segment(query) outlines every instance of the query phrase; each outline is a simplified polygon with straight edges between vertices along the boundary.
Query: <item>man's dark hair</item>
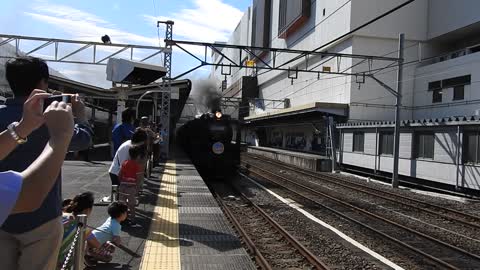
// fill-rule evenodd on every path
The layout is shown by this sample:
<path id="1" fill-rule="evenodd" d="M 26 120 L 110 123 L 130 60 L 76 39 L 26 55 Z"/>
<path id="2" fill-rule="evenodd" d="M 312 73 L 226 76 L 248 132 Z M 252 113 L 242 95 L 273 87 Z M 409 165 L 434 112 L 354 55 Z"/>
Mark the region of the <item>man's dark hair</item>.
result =
<path id="1" fill-rule="evenodd" d="M 141 128 L 137 128 L 133 134 L 131 140 L 132 144 L 138 144 L 143 143 L 147 140 L 148 136 L 146 131 L 145 130 Z"/>
<path id="2" fill-rule="evenodd" d="M 137 159 L 138 157 L 143 158 L 145 157 L 147 153 L 147 149 L 145 144 L 143 143 L 141 144 L 132 144 L 129 149 L 129 151 L 130 159 L 133 160 Z"/>
<path id="3" fill-rule="evenodd" d="M 110 217 L 115 219 L 121 216 L 123 213 L 127 213 L 128 211 L 128 207 L 125 203 L 121 202 L 113 202 L 109 205 L 108 209 L 108 213 Z"/>
<path id="4" fill-rule="evenodd" d="M 42 79 L 48 81 L 49 77 L 49 72 L 47 64 L 42 60 L 38 58 L 32 57 L 19 57 L 9 61 L 5 64 L 6 74 L 6 78 L 13 92 L 16 97 L 29 96 L 34 89 L 35 89 Z"/>
<path id="5" fill-rule="evenodd" d="M 130 109 L 127 109 L 122 112 L 122 122 L 125 123 L 130 123 L 133 119 L 134 121 L 135 114 L 134 116 L 134 111 Z"/>

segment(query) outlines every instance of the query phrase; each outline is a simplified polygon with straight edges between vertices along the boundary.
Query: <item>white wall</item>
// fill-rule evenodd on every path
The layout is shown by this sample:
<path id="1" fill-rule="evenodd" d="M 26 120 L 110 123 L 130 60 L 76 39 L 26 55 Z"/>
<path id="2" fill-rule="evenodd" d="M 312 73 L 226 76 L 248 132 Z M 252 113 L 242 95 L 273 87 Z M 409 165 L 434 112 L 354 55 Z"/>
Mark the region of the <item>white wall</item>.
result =
<path id="1" fill-rule="evenodd" d="M 278 30 L 279 0 L 273 0 L 271 41 L 272 47 L 305 50 L 312 50 L 345 33 L 350 30 L 350 2 L 345 0 L 320 1 L 316 1 L 312 9 L 311 15 L 309 19 L 301 28 L 286 39 L 277 38 Z M 325 102 L 348 103 L 350 96 L 350 78 L 346 76 L 332 79 L 328 79 L 336 76 L 324 75 L 319 81 L 316 74 L 299 73 L 298 78 L 292 82 L 287 77 L 287 72 L 276 71 L 272 71 L 258 77 L 260 88 L 260 97 L 267 99 L 279 99 L 290 98 L 292 106 L 302 105 L 307 103 L 316 102 Z M 329 52 L 345 53 L 348 54 L 352 53 L 351 44 L 352 40 L 347 40 L 328 49 Z M 282 63 L 292 59 L 295 55 L 283 53 L 277 55 L 276 63 Z M 352 64 L 350 59 L 343 59 L 339 68 L 349 68 Z M 309 67 L 314 67 L 321 59 L 310 59 Z M 325 64 L 331 66 L 334 71 L 337 67 L 336 61 L 331 61 Z M 304 64 L 304 58 L 289 65 L 293 67 L 298 64 Z M 274 110 L 274 108 L 267 106 L 267 110 Z M 324 7 L 327 15 L 323 16 Z M 272 61 L 269 55 L 267 60 Z"/>
<path id="2" fill-rule="evenodd" d="M 480 21 L 480 1 L 476 0 L 429 0 L 428 29 L 428 40 L 455 30 Z"/>
<path id="3" fill-rule="evenodd" d="M 366 78 L 364 84 L 360 84 L 360 90 L 357 83 L 352 83 L 351 88 L 350 109 L 350 118 L 353 120 L 393 120 L 395 116 L 395 97 L 382 86 L 370 78 Z M 355 36 L 353 39 L 353 54 L 385 56 L 394 58 L 398 57 L 398 38 L 378 38 Z M 396 89 L 397 73 L 397 64 L 391 61 L 372 61 L 374 62 L 354 60 L 355 66 L 352 70 L 352 73 L 361 73 L 379 69 L 391 65 L 394 67 L 382 70 L 374 71 L 375 77 L 391 87 L 392 89 Z M 410 107 L 413 105 L 412 95 L 414 82 L 413 78 L 415 74 L 415 65 L 405 65 L 403 70 L 402 105 Z M 418 60 L 418 42 L 410 41 L 406 38 L 404 56 L 405 62 Z M 401 111 L 401 119 L 412 119 L 412 112 L 406 108 Z"/>
<path id="4" fill-rule="evenodd" d="M 458 185 L 465 188 L 480 189 L 480 166 L 466 165 L 460 165 L 457 173 L 456 156 L 458 151 L 462 155 L 461 148 L 457 150 L 457 140 L 456 127 L 436 128 L 435 135 L 434 156 L 433 160 L 412 159 L 412 138 L 413 140 L 412 132 L 401 133 L 400 140 L 399 174 L 451 185 L 457 185 L 457 175 L 458 173 Z M 344 164 L 361 167 L 373 170 L 377 170 L 385 172 L 393 172 L 393 156 L 378 155 L 375 159 L 374 148 L 375 150 L 375 130 L 365 132 L 365 138 L 364 153 L 352 152 L 353 136 L 353 130 L 343 130 L 343 154 L 341 162 Z"/>
<path id="5" fill-rule="evenodd" d="M 291 102 L 291 106 L 296 106 L 314 102 L 348 103 L 350 96 L 350 82 L 351 78 L 349 76 L 327 75 L 321 75 L 319 80 L 317 74 L 307 73 L 298 73 L 298 78 L 293 81 L 293 85 L 291 79 L 287 78 L 287 74 L 285 73 L 273 78 L 267 79 L 263 76 L 259 76 L 260 97 L 267 99 L 279 99 L 290 98 Z M 351 53 L 351 46 L 350 39 L 332 49 L 331 51 L 342 53 Z M 351 59 L 343 59 L 340 65 L 340 69 L 346 69 L 352 65 Z M 338 69 L 336 60 L 331 60 L 323 65 L 329 66 L 334 70 Z M 315 66 L 318 62 L 311 61 L 311 66 Z M 275 109 L 267 106 L 267 111 Z"/>
<path id="6" fill-rule="evenodd" d="M 476 53 L 417 68 L 415 76 L 414 106 L 431 106 L 422 109 L 421 107 L 414 110 L 414 119 L 427 118 L 433 118 L 453 116 L 468 116 L 475 115 L 477 110 L 480 110 L 480 91 L 478 91 L 480 79 L 480 53 Z M 432 92 L 428 91 L 428 83 L 434 81 L 471 74 L 471 85 L 465 86 L 464 95 L 465 99 L 462 101 L 453 101 L 453 88 L 442 90 L 442 103 L 432 103 Z M 469 105 L 464 103 L 468 101 Z"/>
<path id="7" fill-rule="evenodd" d="M 476 10 L 480 5 L 480 1 L 466 0 L 455 1 L 447 0 L 418 0 L 373 24 L 355 33 L 355 35 L 325 49 L 331 52 L 376 55 L 396 56 L 398 33 L 402 32 L 406 34 L 405 53 L 405 62 L 417 61 L 420 56 L 427 57 L 448 49 L 447 45 L 429 39 L 477 22 L 480 16 Z M 366 83 L 361 85 L 359 90 L 354 77 L 322 75 L 319 81 L 316 74 L 299 73 L 298 78 L 293 81 L 287 77 L 287 72 L 275 71 L 264 72 L 260 70 L 258 78 L 260 89 L 259 98 L 283 100 L 290 97 L 292 107 L 316 101 L 351 104 L 349 114 L 350 120 L 394 120 L 395 98 L 381 86 L 367 77 Z M 310 17 L 304 25 L 286 39 L 277 38 L 278 32 L 279 0 L 272 0 L 271 47 L 311 50 L 334 39 L 367 21 L 404 2 L 404 0 L 342 0 L 314 1 Z M 402 109 L 401 119 L 413 119 L 459 115 L 470 115 L 480 108 L 477 104 L 412 110 L 414 106 L 431 105 L 431 93 L 426 91 L 429 80 L 440 71 L 445 78 L 455 76 L 458 62 L 463 60 L 456 59 L 450 64 L 442 63 L 417 69 L 417 63 L 410 63 L 404 66 L 402 105 L 407 107 Z M 247 11 L 230 39 L 229 43 L 249 45 L 251 36 L 251 17 Z M 395 89 L 396 75 L 396 67 L 377 72 L 376 77 Z M 227 78 L 229 87 L 243 76 L 251 74 L 252 69 L 232 70 L 233 74 Z M 370 68 L 367 62 L 353 68 L 352 73 L 366 71 L 388 65 L 384 62 L 375 62 Z M 474 85 L 466 87 L 465 94 L 467 100 L 480 99 L 480 92 L 474 91 Z M 277 64 L 291 59 L 295 56 L 280 52 L 276 59 Z M 349 59 L 341 59 L 340 68 L 347 68 L 359 62 Z M 474 62 L 480 59 L 472 59 L 471 63 L 459 64 L 477 71 L 478 67 Z M 266 102 L 267 112 L 280 108 L 281 104 L 273 104 Z M 334 60 L 323 64 L 337 70 L 337 62 Z M 304 58 L 288 65 L 305 65 Z M 223 79 L 218 68 L 215 75 L 219 83 Z M 446 91 L 445 100 L 451 99 L 452 89 Z M 315 66 L 319 59 L 310 59 L 309 67 Z M 273 54 L 269 54 L 264 59 L 271 64 Z M 227 55 L 235 57 L 226 50 Z M 476 76 L 472 73 L 472 82 Z"/>
<path id="8" fill-rule="evenodd" d="M 427 32 L 427 20 L 428 0 L 420 0 L 412 3 L 404 7 L 374 23 L 358 31 L 355 35 L 362 35 L 379 38 L 397 38 L 399 33 L 403 32 L 410 40 L 425 40 Z M 405 2 L 405 0 L 352 0 L 352 6 L 351 29 L 355 28 L 380 15 Z"/>

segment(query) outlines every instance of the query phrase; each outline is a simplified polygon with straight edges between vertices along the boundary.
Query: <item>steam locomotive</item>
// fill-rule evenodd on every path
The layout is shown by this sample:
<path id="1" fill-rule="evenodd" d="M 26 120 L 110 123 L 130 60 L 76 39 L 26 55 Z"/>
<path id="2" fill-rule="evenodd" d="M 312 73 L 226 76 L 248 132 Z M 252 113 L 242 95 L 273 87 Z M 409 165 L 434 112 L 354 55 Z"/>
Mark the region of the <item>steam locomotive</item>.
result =
<path id="1" fill-rule="evenodd" d="M 240 148 L 238 123 L 228 115 L 224 115 L 218 110 L 211 113 L 206 113 L 197 118 L 186 123 L 177 130 L 177 142 L 188 155 L 200 174 L 204 179 L 215 180 L 225 180 L 234 173 L 240 162 Z M 236 142 L 233 142 L 234 136 L 234 127 L 236 127 Z"/>

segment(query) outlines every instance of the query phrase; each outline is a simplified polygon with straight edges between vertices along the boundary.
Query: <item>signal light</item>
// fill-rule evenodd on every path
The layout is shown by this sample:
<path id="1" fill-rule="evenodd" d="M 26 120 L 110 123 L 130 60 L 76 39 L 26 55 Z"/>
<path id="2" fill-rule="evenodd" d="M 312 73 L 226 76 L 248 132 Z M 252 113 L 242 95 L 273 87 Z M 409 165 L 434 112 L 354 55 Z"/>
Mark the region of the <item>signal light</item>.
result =
<path id="1" fill-rule="evenodd" d="M 222 113 L 219 111 L 218 110 L 215 114 L 215 116 L 218 120 L 219 119 L 222 117 Z"/>

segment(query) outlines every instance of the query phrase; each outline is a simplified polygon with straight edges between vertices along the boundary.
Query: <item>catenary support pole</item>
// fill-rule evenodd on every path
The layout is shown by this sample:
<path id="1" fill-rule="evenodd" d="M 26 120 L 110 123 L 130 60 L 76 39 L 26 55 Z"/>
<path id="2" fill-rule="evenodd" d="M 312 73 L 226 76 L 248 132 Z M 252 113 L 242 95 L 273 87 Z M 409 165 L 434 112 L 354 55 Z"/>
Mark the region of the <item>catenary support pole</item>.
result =
<path id="1" fill-rule="evenodd" d="M 404 38 L 405 38 L 402 32 L 399 36 L 399 42 L 398 57 L 399 59 L 397 75 L 396 92 L 395 117 L 394 142 L 394 158 L 393 163 L 392 184 L 392 188 L 398 188 L 399 184 L 398 176 L 399 164 L 400 127 L 400 111 L 401 105 L 403 72 L 404 42 Z"/>

